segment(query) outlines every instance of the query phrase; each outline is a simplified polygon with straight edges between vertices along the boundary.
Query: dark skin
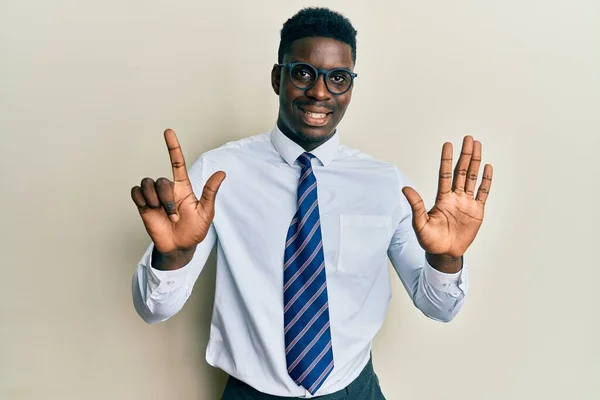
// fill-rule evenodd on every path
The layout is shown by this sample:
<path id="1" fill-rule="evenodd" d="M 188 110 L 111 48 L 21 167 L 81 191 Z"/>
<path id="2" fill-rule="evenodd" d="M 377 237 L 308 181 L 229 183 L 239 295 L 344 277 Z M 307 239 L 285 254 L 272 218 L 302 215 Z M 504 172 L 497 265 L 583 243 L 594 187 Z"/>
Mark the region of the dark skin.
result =
<path id="1" fill-rule="evenodd" d="M 352 89 L 341 95 L 332 95 L 325 86 L 324 76 L 320 76 L 314 86 L 308 90 L 298 89 L 289 82 L 289 74 L 288 70 L 275 65 L 272 70 L 271 76 L 272 86 L 279 99 L 280 106 L 277 124 L 282 133 L 308 151 L 312 151 L 332 137 L 338 124 L 342 119 L 350 102 L 352 94 Z M 306 38 L 295 41 L 292 45 L 290 53 L 285 55 L 283 63 L 294 62 L 305 62 L 321 69 L 346 68 L 353 71 L 354 65 L 350 46 L 346 44 L 330 38 Z M 330 113 L 327 120 L 327 124 L 323 126 L 311 126 L 303 122 L 303 110 Z"/>
<path id="2" fill-rule="evenodd" d="M 452 143 L 443 144 L 439 175 L 438 193 L 435 204 L 430 211 L 426 211 L 420 196 L 413 188 L 405 187 L 403 191 L 413 211 L 413 226 L 420 245 L 425 250 L 428 262 L 439 271 L 447 273 L 457 273 L 462 267 L 462 256 L 474 239 L 483 221 L 484 208 L 491 184 L 492 176 L 492 165 L 485 165 L 481 184 L 475 194 L 475 187 L 481 161 L 481 143 L 466 135 L 463 141 L 461 155 L 452 174 Z M 140 185 L 132 188 L 131 197 L 137 207 L 146 229 L 154 244 L 152 263 L 153 267 L 160 270 L 173 270 L 183 267 L 190 262 L 197 246 L 206 236 L 214 217 L 215 198 L 226 173 L 218 171 L 209 178 L 199 200 L 194 194 L 188 175 L 184 157 L 175 132 L 168 128 L 164 134 L 172 165 L 173 180 L 144 178 Z M 312 151 L 332 137 L 351 100 L 352 90 L 336 97 L 327 90 L 322 75 L 313 87 L 307 90 L 299 90 L 291 84 L 286 73 L 276 65 L 272 71 L 272 86 L 281 101 L 277 123 L 283 133 L 307 151 Z M 290 53 L 285 56 L 284 62 L 306 62 L 320 69 L 344 67 L 352 70 L 354 66 L 350 45 L 328 38 L 306 38 L 294 42 Z M 307 118 L 305 111 L 310 113 L 327 114 L 325 118 Z"/>
<path id="3" fill-rule="evenodd" d="M 425 210 L 423 201 L 418 193 L 410 187 L 403 188 L 403 192 L 410 204 L 413 211 L 413 225 L 418 241 L 425 251 L 428 262 L 439 271 L 447 273 L 456 273 L 462 269 L 462 256 L 474 239 L 483 221 L 484 207 L 489 192 L 493 172 L 490 164 L 485 166 L 481 185 L 475 195 L 475 187 L 481 161 L 481 143 L 473 140 L 472 136 L 466 136 L 463 141 L 461 155 L 452 175 L 452 143 L 443 144 L 439 175 L 438 193 L 435 204 L 429 212 Z M 280 107 L 277 123 L 280 130 L 289 138 L 307 151 L 312 151 L 332 137 L 351 100 L 352 90 L 342 95 L 333 95 L 327 90 L 323 75 L 310 90 L 300 90 L 290 83 L 287 71 L 276 65 L 272 69 L 272 86 L 279 99 Z M 312 37 L 298 40 L 293 43 L 290 53 L 285 56 L 283 62 L 306 62 L 320 69 L 329 69 L 343 67 L 353 70 L 354 64 L 350 46 L 342 42 L 329 38 Z M 319 112 L 332 111 L 326 125 L 316 127 L 309 125 L 302 119 L 303 108 Z"/>

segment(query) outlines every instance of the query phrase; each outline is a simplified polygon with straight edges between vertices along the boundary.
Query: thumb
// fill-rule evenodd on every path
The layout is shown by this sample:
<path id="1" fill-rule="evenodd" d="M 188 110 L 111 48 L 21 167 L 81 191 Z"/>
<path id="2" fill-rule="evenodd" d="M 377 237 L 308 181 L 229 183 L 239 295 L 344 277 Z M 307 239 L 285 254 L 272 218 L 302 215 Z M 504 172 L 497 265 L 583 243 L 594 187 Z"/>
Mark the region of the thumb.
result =
<path id="1" fill-rule="evenodd" d="M 212 213 L 214 206 L 216 195 L 222 183 L 226 176 L 225 172 L 219 171 L 213 174 L 207 181 L 203 189 L 200 201 L 202 208 L 203 209 L 210 213 Z"/>
<path id="2" fill-rule="evenodd" d="M 416 230 L 419 231 L 425 226 L 428 221 L 429 217 L 425 208 L 424 202 L 421 197 L 412 187 L 406 186 L 402 190 L 410 205 L 413 213 L 413 224 Z"/>

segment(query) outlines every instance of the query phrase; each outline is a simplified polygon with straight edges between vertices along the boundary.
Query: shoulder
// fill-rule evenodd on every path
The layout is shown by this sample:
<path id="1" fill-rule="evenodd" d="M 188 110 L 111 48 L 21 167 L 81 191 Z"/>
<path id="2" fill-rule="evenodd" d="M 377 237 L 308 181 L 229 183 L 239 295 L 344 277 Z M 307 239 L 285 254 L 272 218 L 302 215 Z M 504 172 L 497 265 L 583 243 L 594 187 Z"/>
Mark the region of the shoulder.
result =
<path id="1" fill-rule="evenodd" d="M 205 152 L 194 161 L 193 165 L 205 169 L 209 169 L 227 164 L 233 160 L 243 160 L 244 156 L 263 156 L 271 151 L 272 147 L 269 133 L 262 133 L 228 142 L 218 147 Z"/>
<path id="2" fill-rule="evenodd" d="M 235 166 L 242 165 L 248 157 L 252 157 L 257 158 L 269 153 L 272 148 L 269 133 L 263 133 L 228 142 L 214 149 L 205 152 L 198 157 L 189 165 L 188 172 L 190 178 L 195 185 L 201 185 L 215 172 L 219 170 L 229 170 Z"/>
<path id="3" fill-rule="evenodd" d="M 400 185 L 400 187 L 408 186 L 412 186 L 411 182 L 403 171 L 398 166 L 391 162 L 381 160 L 372 155 L 355 148 L 344 145 L 340 145 L 338 156 L 336 159 L 345 168 L 354 168 L 362 170 L 368 173 L 377 173 L 379 178 L 383 178 L 391 183 L 393 182 Z"/>
<path id="4" fill-rule="evenodd" d="M 270 133 L 262 133 L 259 134 L 228 142 L 217 148 L 211 150 L 203 154 L 201 157 L 213 162 L 218 162 L 228 158 L 244 155 L 259 154 L 269 151 L 272 147 L 270 140 Z"/>

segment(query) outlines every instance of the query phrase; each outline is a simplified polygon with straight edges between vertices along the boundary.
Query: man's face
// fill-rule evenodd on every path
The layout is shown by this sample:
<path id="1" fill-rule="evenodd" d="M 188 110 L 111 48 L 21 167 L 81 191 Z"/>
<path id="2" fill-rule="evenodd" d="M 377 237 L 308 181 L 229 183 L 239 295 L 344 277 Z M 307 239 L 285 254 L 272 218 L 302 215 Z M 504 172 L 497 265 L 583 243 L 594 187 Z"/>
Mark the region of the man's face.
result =
<path id="1" fill-rule="evenodd" d="M 284 134 L 301 145 L 305 144 L 311 147 L 315 147 L 324 142 L 332 136 L 336 127 L 343 117 L 351 99 L 352 89 L 341 95 L 334 95 L 328 91 L 324 79 L 324 75 L 320 75 L 316 83 L 309 89 L 305 90 L 299 89 L 290 82 L 288 69 L 275 65 L 272 72 L 272 85 L 275 92 L 279 97 L 280 109 L 279 107 L 278 125 Z M 353 66 L 351 46 L 331 38 L 312 37 L 298 40 L 293 43 L 289 54 L 285 55 L 283 63 L 303 62 L 310 64 L 319 69 L 346 68 L 353 71 Z"/>

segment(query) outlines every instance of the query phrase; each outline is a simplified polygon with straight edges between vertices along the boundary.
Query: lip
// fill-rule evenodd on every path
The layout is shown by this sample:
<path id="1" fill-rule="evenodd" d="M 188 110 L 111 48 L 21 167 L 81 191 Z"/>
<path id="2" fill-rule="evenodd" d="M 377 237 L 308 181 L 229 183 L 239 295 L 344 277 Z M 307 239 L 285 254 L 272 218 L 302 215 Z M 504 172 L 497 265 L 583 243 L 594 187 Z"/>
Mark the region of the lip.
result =
<path id="1" fill-rule="evenodd" d="M 298 106 L 299 109 L 304 112 L 316 113 L 329 114 L 333 113 L 332 109 L 313 107 L 302 107 Z"/>
<path id="2" fill-rule="evenodd" d="M 326 110 L 311 108 L 305 108 L 297 107 L 300 111 L 300 117 L 303 123 L 308 126 L 317 128 L 322 127 L 328 124 L 331 118 L 332 110 Z M 312 113 L 317 113 L 326 114 L 324 118 L 315 118 L 308 115 L 307 112 Z"/>

